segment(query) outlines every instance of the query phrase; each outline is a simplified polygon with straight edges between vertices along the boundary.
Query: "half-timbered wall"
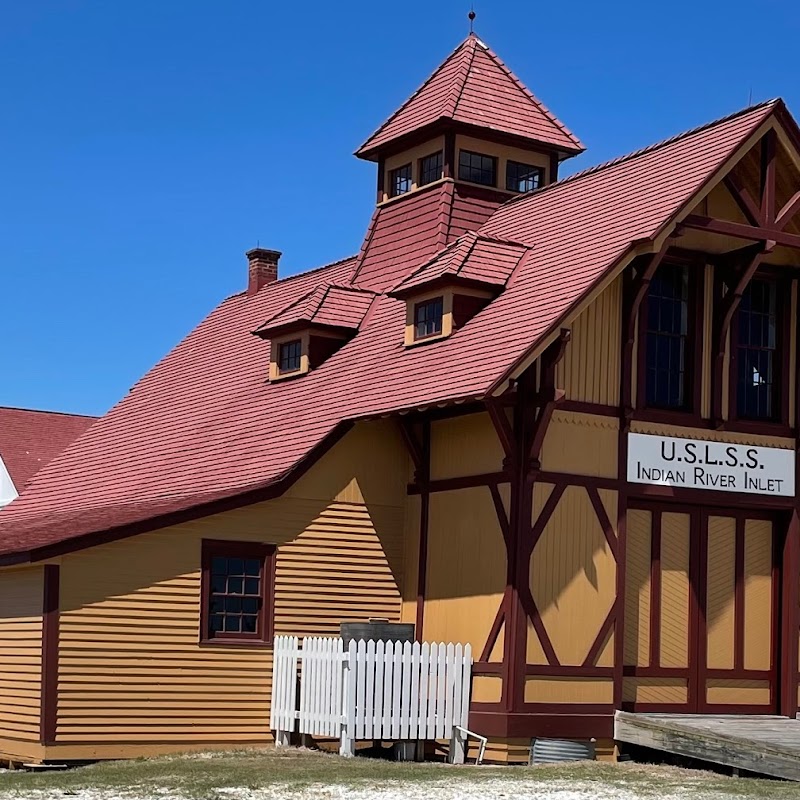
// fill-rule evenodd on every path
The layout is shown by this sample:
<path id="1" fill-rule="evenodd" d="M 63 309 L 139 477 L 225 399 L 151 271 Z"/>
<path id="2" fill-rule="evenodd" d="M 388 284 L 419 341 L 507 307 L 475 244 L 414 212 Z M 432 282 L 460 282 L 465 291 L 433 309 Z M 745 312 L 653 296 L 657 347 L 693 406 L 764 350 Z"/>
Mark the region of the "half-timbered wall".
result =
<path id="1" fill-rule="evenodd" d="M 282 498 L 64 556 L 61 565 L 60 656 L 56 744 L 52 752 L 63 758 L 113 757 L 200 747 L 258 745 L 271 740 L 268 723 L 272 658 L 270 648 L 198 644 L 200 603 L 200 550 L 203 537 L 278 543 L 275 607 L 275 634 L 336 635 L 341 621 L 364 621 L 373 616 L 399 620 L 403 563 L 403 520 L 407 475 L 406 454 L 392 422 L 359 424 Z"/>
<path id="2" fill-rule="evenodd" d="M 40 690 L 41 682 L 43 611 L 43 567 L 5 570 L 0 575 L 0 750 L 14 756 L 32 752 L 30 748 L 39 742 L 40 722 Z"/>

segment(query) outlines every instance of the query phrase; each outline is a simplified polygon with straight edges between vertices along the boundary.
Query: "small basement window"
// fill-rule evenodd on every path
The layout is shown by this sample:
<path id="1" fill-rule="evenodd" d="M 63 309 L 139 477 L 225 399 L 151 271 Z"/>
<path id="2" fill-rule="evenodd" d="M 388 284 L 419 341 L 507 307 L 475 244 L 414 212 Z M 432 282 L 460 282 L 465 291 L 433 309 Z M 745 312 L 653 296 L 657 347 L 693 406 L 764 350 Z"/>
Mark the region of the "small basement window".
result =
<path id="1" fill-rule="evenodd" d="M 278 369 L 281 374 L 299 371 L 301 367 L 301 359 L 302 347 L 301 340 L 297 339 L 282 343 L 279 347 Z"/>
<path id="2" fill-rule="evenodd" d="M 488 186 L 496 186 L 497 158 L 465 150 L 461 150 L 459 154 L 459 179 Z"/>
<path id="3" fill-rule="evenodd" d="M 272 629 L 275 559 L 275 545 L 255 543 L 204 540 L 202 544 L 201 615 L 201 642 L 230 642 L 267 643 L 272 640 Z"/>
<path id="4" fill-rule="evenodd" d="M 506 189 L 510 191 L 522 193 L 528 192 L 537 189 L 542 185 L 543 179 L 543 168 L 536 166 L 530 165 L 508 160 L 506 168 Z"/>
<path id="5" fill-rule="evenodd" d="M 438 297 L 417 304 L 415 305 L 414 314 L 414 336 L 415 340 L 419 340 L 442 334 L 443 327 L 443 297 Z"/>
<path id="6" fill-rule="evenodd" d="M 392 170 L 389 173 L 390 178 L 389 183 L 390 197 L 398 196 L 410 191 L 412 187 L 412 166 L 410 163 Z"/>
<path id="7" fill-rule="evenodd" d="M 419 185 L 423 186 L 439 180 L 442 176 L 443 170 L 443 156 L 441 151 L 420 159 L 420 176 Z"/>

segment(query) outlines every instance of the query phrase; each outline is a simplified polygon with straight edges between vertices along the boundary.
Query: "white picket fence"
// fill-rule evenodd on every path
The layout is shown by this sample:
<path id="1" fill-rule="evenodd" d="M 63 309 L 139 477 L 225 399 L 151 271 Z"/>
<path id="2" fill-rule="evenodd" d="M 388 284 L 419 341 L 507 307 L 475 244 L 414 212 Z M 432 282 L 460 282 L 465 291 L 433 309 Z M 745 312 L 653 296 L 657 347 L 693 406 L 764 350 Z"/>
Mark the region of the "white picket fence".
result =
<path id="1" fill-rule="evenodd" d="M 290 734 L 297 725 L 300 733 L 326 737 L 340 737 L 342 754 L 353 755 L 356 740 L 416 741 L 440 739 L 451 739 L 451 760 L 463 762 L 470 693 L 472 658 L 470 645 L 360 641 L 351 641 L 345 652 L 341 638 L 303 638 L 281 636 L 275 639 L 270 727 L 276 732 L 276 744 L 288 744 Z"/>

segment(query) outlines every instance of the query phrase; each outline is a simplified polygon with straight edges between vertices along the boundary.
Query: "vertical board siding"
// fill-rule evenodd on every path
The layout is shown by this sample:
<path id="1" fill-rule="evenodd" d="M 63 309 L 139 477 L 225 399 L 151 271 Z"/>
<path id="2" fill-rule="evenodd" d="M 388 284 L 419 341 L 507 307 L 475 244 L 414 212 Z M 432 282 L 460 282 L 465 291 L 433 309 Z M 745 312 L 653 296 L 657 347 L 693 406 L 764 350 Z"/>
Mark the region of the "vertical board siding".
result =
<path id="1" fill-rule="evenodd" d="M 571 326 L 572 334 L 570 344 L 557 370 L 557 385 L 564 389 L 566 399 L 608 405 L 619 405 L 621 335 L 621 318 L 622 278 L 617 278 L 588 308 L 577 317 Z"/>
<path id="2" fill-rule="evenodd" d="M 544 440 L 541 457 L 542 470 L 568 474 L 610 478 L 617 478 L 618 420 L 604 416 L 560 411 L 556 410 L 553 415 Z"/>
<path id="3" fill-rule="evenodd" d="M 27 742 L 38 742 L 40 730 L 40 697 L 42 650 L 43 567 L 0 572 L 0 739 Z"/>
<path id="4" fill-rule="evenodd" d="M 277 543 L 274 619 L 276 634 L 338 635 L 340 621 L 375 617 L 400 618 L 403 547 L 403 524 L 407 462 L 402 445 L 391 424 L 356 427 L 282 498 L 67 555 L 61 565 L 61 631 L 56 748 L 102 749 L 103 757 L 128 756 L 150 743 L 157 749 L 255 745 L 272 741 L 269 726 L 272 666 L 272 647 L 199 644 L 201 539 L 208 538 Z"/>
<path id="5" fill-rule="evenodd" d="M 707 666 L 713 669 L 734 669 L 735 561 L 735 529 L 736 523 L 733 518 L 709 516 L 708 521 L 708 566 L 706 622 L 707 626 Z"/>
<path id="6" fill-rule="evenodd" d="M 626 577 L 624 663 L 631 666 L 647 666 L 649 662 L 651 586 L 651 533 L 652 517 L 651 512 L 642 510 L 629 510 L 627 514 L 626 547 L 627 560 L 626 565 Z"/>
<path id="7" fill-rule="evenodd" d="M 771 521 L 751 519 L 745 521 L 744 596 L 744 669 L 769 670 L 771 665 L 771 640 L 773 611 L 772 582 L 773 538 L 772 533 L 773 525 Z"/>
<path id="8" fill-rule="evenodd" d="M 504 453 L 498 437 L 488 413 L 466 415 L 433 422 L 431 426 L 431 476 L 433 480 L 495 472 L 502 469 Z"/>
<path id="9" fill-rule="evenodd" d="M 567 488 L 546 526 L 533 552 L 530 570 L 530 588 L 560 664 L 579 666 L 587 656 L 616 597 L 616 563 L 585 488 L 572 486 Z"/>
<path id="10" fill-rule="evenodd" d="M 660 656 L 660 667 L 689 667 L 689 633 L 688 629 L 690 592 L 689 579 L 690 535 L 690 518 L 688 514 L 672 513 L 663 513 L 661 519 L 661 551 L 660 555 L 661 575 Z"/>

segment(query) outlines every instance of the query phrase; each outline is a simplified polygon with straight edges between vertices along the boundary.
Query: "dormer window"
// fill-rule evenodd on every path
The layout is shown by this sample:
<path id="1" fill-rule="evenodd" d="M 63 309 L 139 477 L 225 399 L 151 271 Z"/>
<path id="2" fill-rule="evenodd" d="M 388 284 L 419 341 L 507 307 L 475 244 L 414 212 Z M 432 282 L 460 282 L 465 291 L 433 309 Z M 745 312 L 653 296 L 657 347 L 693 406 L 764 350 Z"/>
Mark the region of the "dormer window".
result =
<path id="1" fill-rule="evenodd" d="M 496 186 L 497 161 L 495 157 L 465 150 L 461 150 L 459 154 L 459 180 L 466 181 L 492 187 Z"/>
<path id="2" fill-rule="evenodd" d="M 420 172 L 419 185 L 422 186 L 432 183 L 440 179 L 443 173 L 443 153 L 440 151 L 420 159 Z"/>
<path id="3" fill-rule="evenodd" d="M 412 187 L 412 166 L 410 163 L 389 171 L 389 181 L 390 197 L 395 197 L 406 193 L 410 191 Z"/>
<path id="4" fill-rule="evenodd" d="M 285 374 L 299 371 L 301 367 L 302 344 L 301 339 L 296 339 L 280 344 L 278 361 L 280 374 Z"/>
<path id="5" fill-rule="evenodd" d="M 328 283 L 321 283 L 283 308 L 252 333 L 257 336 L 270 341 L 269 378 L 270 382 L 302 376 L 320 367 L 357 333 L 376 295 L 371 291 Z"/>
<path id="6" fill-rule="evenodd" d="M 506 165 L 506 190 L 521 193 L 532 191 L 539 188 L 543 184 L 544 176 L 544 170 L 540 167 L 509 160 Z"/>
<path id="7" fill-rule="evenodd" d="M 438 297 L 415 304 L 414 317 L 415 322 L 414 335 L 415 341 L 417 341 L 435 336 L 441 335 L 443 330 L 443 297 Z"/>

